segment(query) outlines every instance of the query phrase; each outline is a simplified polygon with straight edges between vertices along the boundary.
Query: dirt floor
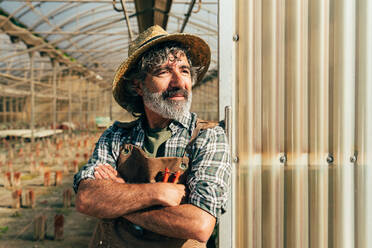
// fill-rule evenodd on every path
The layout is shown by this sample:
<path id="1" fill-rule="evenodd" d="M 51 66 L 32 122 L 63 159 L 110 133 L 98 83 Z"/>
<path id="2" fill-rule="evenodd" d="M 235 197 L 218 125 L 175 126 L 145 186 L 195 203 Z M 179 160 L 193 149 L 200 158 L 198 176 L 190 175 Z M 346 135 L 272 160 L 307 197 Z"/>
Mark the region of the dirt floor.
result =
<path id="1" fill-rule="evenodd" d="M 89 241 L 97 222 L 96 218 L 91 217 L 78 213 L 75 209 L 74 200 L 75 194 L 72 188 L 73 178 L 75 168 L 72 164 L 80 167 L 86 163 L 87 159 L 85 155 L 91 154 L 91 150 L 99 136 L 99 132 L 88 137 L 87 135 L 74 136 L 64 142 L 61 148 L 57 148 L 58 142 L 43 141 L 40 146 L 40 154 L 35 157 L 36 164 L 31 163 L 30 154 L 37 154 L 29 149 L 25 149 L 26 153 L 21 156 L 20 147 L 27 147 L 27 143 L 18 146 L 13 145 L 14 148 L 12 152 L 13 156 L 10 159 L 9 152 L 0 149 L 0 155 L 7 154 L 8 159 L 7 162 L 1 162 L 3 160 L 6 161 L 5 156 L 0 157 L 0 247 L 31 248 L 41 248 L 46 247 L 61 248 L 73 248 L 88 247 Z M 34 232 L 35 218 L 43 214 L 46 218 L 46 235 L 44 240 L 40 241 L 34 240 Z M 57 214 L 64 216 L 63 240 L 55 240 L 54 219 Z M 55 181 L 55 171 L 63 171 L 63 176 L 62 183 L 58 186 L 44 186 L 44 175 L 45 171 L 50 171 L 50 184 L 54 185 Z M 11 194 L 17 189 L 22 189 L 22 202 L 20 208 L 14 208 L 14 201 Z M 33 190 L 35 194 L 35 208 L 27 207 L 26 197 L 29 190 Z M 72 197 L 70 207 L 65 208 L 63 202 L 63 193 L 66 189 L 70 189 Z M 214 248 L 216 238 L 213 234 L 207 245 L 208 248 Z M 21 173 L 20 180 L 20 185 L 16 185 L 14 178 L 14 172 Z M 11 186 L 7 176 L 11 172 L 13 180 Z M 67 161 L 68 169 L 64 165 L 63 161 Z M 8 161 L 13 161 L 10 165 Z"/>
<path id="2" fill-rule="evenodd" d="M 77 166 L 81 166 L 86 163 L 86 154 L 91 154 L 91 150 L 99 136 L 98 132 L 90 135 L 84 135 L 78 134 L 71 137 L 67 137 L 60 136 L 57 142 L 52 142 L 48 139 L 39 141 L 40 154 L 36 156 L 37 152 L 31 152 L 30 143 L 24 143 L 20 144 L 15 142 L 11 145 L 12 149 L 6 149 L 3 147 L 0 152 L 0 160 L 6 161 L 13 161 L 12 166 L 7 162 L 1 162 L 0 171 L 0 248 L 5 247 L 25 248 L 60 247 L 71 247 L 75 248 L 84 247 L 88 247 L 90 238 L 95 226 L 97 219 L 78 213 L 75 209 L 74 200 L 75 194 L 72 188 L 73 176 L 75 173 L 76 168 L 72 166 L 74 158 Z M 45 239 L 41 241 L 34 241 L 34 229 L 35 217 L 45 214 L 46 220 L 46 232 Z M 63 240 L 54 240 L 54 219 L 57 214 L 64 216 Z M 50 171 L 50 181 L 51 185 L 55 185 L 55 171 L 62 171 L 62 181 L 60 185 L 56 186 L 44 186 L 44 171 Z M 11 194 L 17 189 L 22 189 L 22 202 L 20 208 L 14 208 L 14 201 Z M 63 200 L 63 191 L 70 188 L 72 198 L 70 207 L 64 207 Z M 26 197 L 29 190 L 33 190 L 35 197 L 35 208 L 27 207 Z M 21 173 L 19 184 L 14 179 L 14 172 Z M 32 165 L 30 157 L 34 155 L 36 163 Z M 7 176 L 11 171 L 12 179 L 10 182 Z M 63 160 L 65 164 L 69 166 L 63 166 Z M 23 147 L 23 154 L 20 152 Z M 60 143 L 58 148 L 56 143 Z"/>
<path id="3" fill-rule="evenodd" d="M 31 179 L 21 181 L 23 191 L 27 189 L 34 189 L 36 198 L 36 205 L 34 209 L 23 207 L 16 209 L 12 208 L 12 199 L 11 195 L 12 189 L 5 184 L 0 184 L 0 247 L 30 247 L 34 248 L 39 247 L 87 247 L 97 219 L 79 213 L 75 210 L 74 201 L 74 192 L 72 192 L 72 206 L 68 208 L 64 208 L 63 203 L 63 190 L 68 188 L 72 189 L 73 173 L 63 175 L 62 185 L 58 186 L 43 186 L 43 180 L 42 176 L 37 176 Z M 34 218 L 42 213 L 47 217 L 46 239 L 42 241 L 33 241 L 34 225 Z M 64 227 L 63 240 L 59 241 L 54 240 L 54 216 L 57 214 L 63 214 L 64 218 Z M 23 192 L 23 203 L 26 200 Z"/>

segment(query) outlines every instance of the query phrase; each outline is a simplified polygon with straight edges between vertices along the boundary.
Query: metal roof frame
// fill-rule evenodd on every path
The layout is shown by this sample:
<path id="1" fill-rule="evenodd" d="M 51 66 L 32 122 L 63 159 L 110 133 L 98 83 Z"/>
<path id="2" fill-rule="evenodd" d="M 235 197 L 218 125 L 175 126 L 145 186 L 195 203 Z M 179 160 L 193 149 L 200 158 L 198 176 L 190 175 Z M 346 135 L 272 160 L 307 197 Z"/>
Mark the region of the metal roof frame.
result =
<path id="1" fill-rule="evenodd" d="M 77 74 L 100 85 L 105 89 L 110 87 L 114 71 L 119 64 L 126 58 L 130 40 L 128 27 L 125 23 L 124 15 L 115 11 L 112 5 L 112 0 L 4 0 L 0 2 L 0 32 L 7 33 L 11 41 L 3 42 L 6 50 L 0 58 L 0 86 L 5 86 L 12 90 L 20 90 L 20 92 L 25 93 L 22 89 L 30 88 L 30 69 L 33 69 L 35 89 L 37 94 L 41 92 L 47 93 L 52 86 L 50 82 L 53 74 L 53 59 L 61 65 L 55 71 L 61 75 Z M 203 0 L 199 7 L 200 1 L 193 1 L 198 13 L 191 12 L 185 28 L 185 32 L 196 33 L 210 41 L 212 50 L 212 67 L 216 68 L 217 60 L 217 1 Z M 154 0 L 153 6 L 150 10 L 156 15 L 163 15 L 163 19 L 170 32 L 177 32 L 181 21 L 185 22 L 187 9 L 192 1 L 172 0 Z M 139 15 L 136 11 L 136 2 L 141 0 L 129 1 L 125 0 L 125 6 L 134 35 L 138 34 L 139 30 L 137 19 Z M 33 64 L 30 68 L 30 57 L 31 53 L 36 53 L 33 59 Z M 168 9 L 162 9 L 160 6 L 173 6 Z M 57 91 L 66 92 L 61 87 Z M 0 36 L 0 42 L 5 38 Z M 45 87 L 46 91 L 40 89 Z M 116 0 L 118 5 L 120 0 Z M 19 41 L 23 43 L 13 43 Z"/>

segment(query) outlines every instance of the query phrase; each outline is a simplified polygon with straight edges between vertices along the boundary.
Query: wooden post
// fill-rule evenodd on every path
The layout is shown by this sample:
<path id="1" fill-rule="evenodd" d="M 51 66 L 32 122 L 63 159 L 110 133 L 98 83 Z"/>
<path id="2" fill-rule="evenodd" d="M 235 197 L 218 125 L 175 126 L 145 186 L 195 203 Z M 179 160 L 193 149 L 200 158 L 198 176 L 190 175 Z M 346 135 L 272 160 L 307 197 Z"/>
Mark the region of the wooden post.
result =
<path id="1" fill-rule="evenodd" d="M 12 180 L 12 176 L 11 172 L 6 172 L 5 175 L 9 185 L 11 188 L 13 185 Z"/>
<path id="2" fill-rule="evenodd" d="M 39 165 L 38 165 L 37 169 L 39 172 L 39 174 L 43 175 L 45 170 L 45 166 L 43 161 L 40 161 Z"/>
<path id="3" fill-rule="evenodd" d="M 40 157 L 40 148 L 37 147 L 36 150 L 36 156 L 37 158 Z"/>
<path id="4" fill-rule="evenodd" d="M 78 166 L 78 161 L 77 160 L 73 160 L 73 172 L 76 173 L 77 173 L 79 169 Z"/>
<path id="5" fill-rule="evenodd" d="M 36 162 L 33 160 L 31 160 L 30 163 L 30 173 L 34 173 L 36 168 Z"/>
<path id="6" fill-rule="evenodd" d="M 55 186 L 61 185 L 62 183 L 62 178 L 63 176 L 62 171 L 56 171 L 55 174 Z"/>
<path id="7" fill-rule="evenodd" d="M 12 192 L 12 194 L 13 202 L 12 207 L 17 209 L 21 207 L 22 203 L 22 190 L 20 189 L 18 189 Z"/>
<path id="8" fill-rule="evenodd" d="M 45 239 L 46 227 L 46 216 L 44 215 L 39 215 L 41 216 L 37 216 L 34 220 L 34 240 L 43 240 Z"/>
<path id="9" fill-rule="evenodd" d="M 64 208 L 69 208 L 71 205 L 71 197 L 72 193 L 71 189 L 67 188 L 69 189 L 65 189 L 63 193 L 63 200 Z"/>
<path id="10" fill-rule="evenodd" d="M 20 186 L 21 182 L 20 178 L 21 176 L 21 172 L 14 172 L 13 175 L 14 182 L 14 186 Z"/>
<path id="11" fill-rule="evenodd" d="M 89 157 L 89 154 L 87 153 L 82 154 L 84 155 L 84 160 L 87 161 L 88 161 Z"/>
<path id="12" fill-rule="evenodd" d="M 62 240 L 63 238 L 63 232 L 64 220 L 64 216 L 61 214 L 56 214 L 54 220 L 54 239 L 57 240 Z"/>
<path id="13" fill-rule="evenodd" d="M 18 152 L 18 156 L 21 157 L 23 157 L 24 153 L 24 152 L 23 148 L 20 148 Z"/>
<path id="14" fill-rule="evenodd" d="M 68 169 L 68 162 L 66 159 L 63 164 L 63 168 L 64 174 L 68 174 L 69 170 Z"/>
<path id="15" fill-rule="evenodd" d="M 7 166 L 9 171 L 12 171 L 13 169 L 13 165 L 12 161 L 7 161 Z"/>
<path id="16" fill-rule="evenodd" d="M 46 171 L 45 173 L 44 171 L 44 186 L 50 186 L 50 171 Z"/>
<path id="17" fill-rule="evenodd" d="M 35 194 L 34 190 L 30 189 L 30 191 L 29 189 L 26 195 L 26 206 L 30 208 L 34 208 L 35 206 Z"/>

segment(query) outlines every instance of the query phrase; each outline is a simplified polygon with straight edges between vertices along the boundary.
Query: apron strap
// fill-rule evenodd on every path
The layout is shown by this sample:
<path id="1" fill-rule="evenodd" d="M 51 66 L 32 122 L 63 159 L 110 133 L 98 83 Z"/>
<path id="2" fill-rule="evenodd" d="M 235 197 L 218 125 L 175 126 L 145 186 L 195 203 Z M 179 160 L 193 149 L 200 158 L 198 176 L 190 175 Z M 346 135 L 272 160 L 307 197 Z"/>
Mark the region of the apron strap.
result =
<path id="1" fill-rule="evenodd" d="M 193 144 L 194 144 L 201 130 L 204 130 L 215 127 L 220 124 L 217 122 L 207 121 L 199 119 L 197 119 L 195 128 L 194 129 L 189 142 L 186 147 L 185 150 L 183 157 L 184 158 L 188 156 L 185 154 L 191 154 Z"/>

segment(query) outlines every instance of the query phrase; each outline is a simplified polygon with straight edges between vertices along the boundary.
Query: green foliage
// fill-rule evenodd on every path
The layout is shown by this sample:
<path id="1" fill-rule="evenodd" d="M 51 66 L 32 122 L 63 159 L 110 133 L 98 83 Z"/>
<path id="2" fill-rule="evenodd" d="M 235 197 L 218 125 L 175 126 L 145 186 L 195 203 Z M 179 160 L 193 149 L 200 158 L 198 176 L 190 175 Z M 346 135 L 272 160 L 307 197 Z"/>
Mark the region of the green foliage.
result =
<path id="1" fill-rule="evenodd" d="M 5 234 L 8 230 L 8 226 L 0 226 L 0 239 L 4 233 Z"/>
<path id="2" fill-rule="evenodd" d="M 56 214 L 62 214 L 66 216 L 70 214 L 72 211 L 71 209 L 67 208 L 59 208 L 55 210 Z"/>
<path id="3" fill-rule="evenodd" d="M 8 230 L 8 226 L 0 226 L 0 232 L 1 234 L 5 234 Z"/>

